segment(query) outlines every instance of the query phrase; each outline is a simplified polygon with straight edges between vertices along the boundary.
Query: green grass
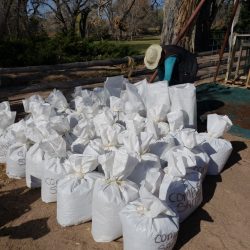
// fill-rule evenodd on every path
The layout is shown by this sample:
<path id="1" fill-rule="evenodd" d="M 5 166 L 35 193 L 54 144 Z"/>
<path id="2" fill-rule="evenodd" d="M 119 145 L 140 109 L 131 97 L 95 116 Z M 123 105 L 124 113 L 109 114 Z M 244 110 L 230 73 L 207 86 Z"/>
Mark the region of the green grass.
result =
<path id="1" fill-rule="evenodd" d="M 110 42 L 118 44 L 125 45 L 130 46 L 132 50 L 137 52 L 138 55 L 143 54 L 144 54 L 147 48 L 152 44 L 160 44 L 160 37 L 156 36 L 152 37 L 146 37 L 139 39 L 141 40 L 123 41 L 107 41 Z"/>

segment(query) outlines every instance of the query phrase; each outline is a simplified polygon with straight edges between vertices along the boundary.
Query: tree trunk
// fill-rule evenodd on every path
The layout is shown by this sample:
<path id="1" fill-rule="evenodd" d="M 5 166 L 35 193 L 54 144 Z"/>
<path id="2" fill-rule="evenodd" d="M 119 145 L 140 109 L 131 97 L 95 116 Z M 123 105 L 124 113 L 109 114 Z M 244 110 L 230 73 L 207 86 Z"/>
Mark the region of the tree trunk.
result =
<path id="1" fill-rule="evenodd" d="M 8 20 L 10 15 L 10 11 L 13 3 L 13 0 L 8 1 L 2 2 L 1 6 L 1 10 L 0 25 L 0 30 L 1 38 L 4 38 L 5 34 L 6 35 L 8 27 L 7 28 L 8 24 Z"/>
<path id="2" fill-rule="evenodd" d="M 201 10 L 196 23 L 196 27 L 195 46 L 195 50 L 196 52 L 207 51 L 209 50 L 209 46 L 210 34 L 211 27 L 217 13 L 223 2 L 223 0 L 207 0 L 201 9 Z"/>
<path id="3" fill-rule="evenodd" d="M 86 36 L 86 35 L 87 19 L 90 12 L 91 12 L 91 8 L 86 7 L 88 8 L 84 9 L 81 13 L 81 16 L 79 24 L 79 27 L 81 38 L 85 38 Z"/>
<path id="4" fill-rule="evenodd" d="M 161 43 L 165 45 L 170 44 L 172 44 L 190 17 L 193 11 L 196 6 L 196 0 L 167 0 L 165 1 L 164 12 L 164 18 L 161 39 Z M 193 25 L 179 43 L 178 45 L 179 45 L 191 51 L 194 51 L 194 38 L 195 36 L 194 25 Z"/>

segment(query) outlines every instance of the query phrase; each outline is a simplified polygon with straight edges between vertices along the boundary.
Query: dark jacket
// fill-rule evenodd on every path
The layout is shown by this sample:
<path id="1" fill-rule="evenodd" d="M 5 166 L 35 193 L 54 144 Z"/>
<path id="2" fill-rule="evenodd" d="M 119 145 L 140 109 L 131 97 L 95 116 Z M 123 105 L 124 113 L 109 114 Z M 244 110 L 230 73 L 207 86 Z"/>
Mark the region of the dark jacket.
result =
<path id="1" fill-rule="evenodd" d="M 183 48 L 176 45 L 164 45 L 163 48 L 166 52 L 165 59 L 169 56 L 174 54 L 177 58 L 169 85 L 173 85 L 185 83 L 192 83 L 196 80 L 196 76 L 198 69 L 197 59 L 195 55 L 195 54 L 192 53 Z"/>

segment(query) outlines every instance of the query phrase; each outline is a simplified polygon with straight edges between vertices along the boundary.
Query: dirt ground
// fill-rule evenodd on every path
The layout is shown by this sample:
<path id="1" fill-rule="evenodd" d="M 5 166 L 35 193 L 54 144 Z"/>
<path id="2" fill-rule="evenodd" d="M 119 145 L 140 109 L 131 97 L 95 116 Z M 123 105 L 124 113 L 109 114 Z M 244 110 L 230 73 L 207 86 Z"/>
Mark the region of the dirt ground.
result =
<path id="1" fill-rule="evenodd" d="M 250 201 L 249 197 L 250 191 L 250 140 L 245 139 L 227 134 L 226 138 L 231 141 L 234 149 L 232 154 L 223 172 L 220 176 L 207 176 L 203 184 L 204 200 L 201 206 L 185 221 L 181 224 L 176 249 L 190 249 L 194 250 L 213 249 L 226 249 L 231 250 L 246 249 L 250 249 Z M 122 238 L 110 243 L 103 244 L 94 242 L 91 235 L 91 223 L 65 228 L 59 226 L 56 221 L 56 204 L 46 204 L 41 201 L 39 189 L 31 190 L 26 187 L 24 180 L 10 180 L 3 174 L 4 169 L 2 165 L 0 173 L 0 249 L 22 250 L 33 249 L 66 250 L 74 249 L 109 250 L 122 250 Z"/>

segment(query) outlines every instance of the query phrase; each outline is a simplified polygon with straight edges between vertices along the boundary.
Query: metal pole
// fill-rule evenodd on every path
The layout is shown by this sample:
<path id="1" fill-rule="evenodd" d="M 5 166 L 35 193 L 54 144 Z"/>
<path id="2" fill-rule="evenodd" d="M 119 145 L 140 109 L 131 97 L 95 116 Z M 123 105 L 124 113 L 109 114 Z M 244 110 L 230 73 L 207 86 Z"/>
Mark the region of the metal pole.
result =
<path id="1" fill-rule="evenodd" d="M 173 44 L 176 45 L 178 44 L 185 34 L 190 27 L 192 23 L 199 13 L 203 5 L 206 1 L 207 0 L 201 0 L 200 2 L 192 14 L 188 21 L 184 27 L 181 31 L 180 33 L 174 41 Z"/>
<path id="2" fill-rule="evenodd" d="M 237 1 L 235 2 L 231 18 L 228 25 L 226 33 L 224 39 L 219 55 L 219 61 L 218 61 L 215 75 L 213 81 L 216 82 L 216 78 L 217 78 L 220 66 L 221 61 L 223 56 L 226 45 L 230 34 L 231 26 L 233 21 L 239 4 L 239 0 L 235 0 Z"/>

